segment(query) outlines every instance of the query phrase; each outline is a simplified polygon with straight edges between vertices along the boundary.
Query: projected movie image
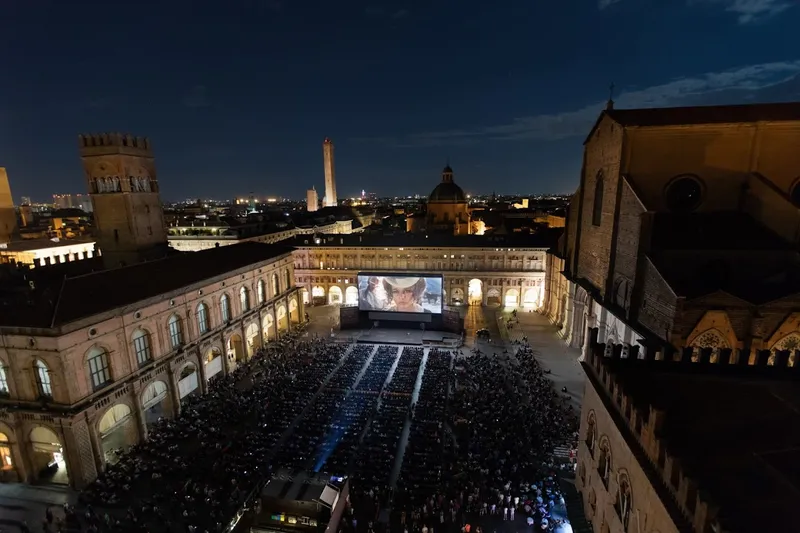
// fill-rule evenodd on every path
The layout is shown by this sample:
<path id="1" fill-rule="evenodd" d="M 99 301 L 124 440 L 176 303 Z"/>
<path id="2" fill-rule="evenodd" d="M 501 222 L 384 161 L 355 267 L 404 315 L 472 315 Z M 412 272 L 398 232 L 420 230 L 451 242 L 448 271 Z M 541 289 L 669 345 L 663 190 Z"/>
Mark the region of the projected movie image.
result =
<path id="1" fill-rule="evenodd" d="M 442 314 L 442 278 L 437 276 L 411 276 L 407 275 L 383 276 L 368 274 L 358 274 L 359 296 L 359 309 L 363 311 L 377 311 L 407 313 L 429 313 Z"/>

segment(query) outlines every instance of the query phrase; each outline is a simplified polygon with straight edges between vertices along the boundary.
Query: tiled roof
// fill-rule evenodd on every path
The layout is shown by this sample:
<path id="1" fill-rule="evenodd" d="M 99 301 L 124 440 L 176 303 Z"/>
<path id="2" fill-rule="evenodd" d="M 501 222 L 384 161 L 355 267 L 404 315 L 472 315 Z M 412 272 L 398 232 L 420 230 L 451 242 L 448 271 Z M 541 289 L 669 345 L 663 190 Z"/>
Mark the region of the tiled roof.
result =
<path id="1" fill-rule="evenodd" d="M 131 304 L 220 276 L 232 271 L 291 253 L 291 249 L 287 246 L 248 242 L 189 253 L 180 253 L 157 260 L 115 269 L 72 275 L 57 269 L 48 272 L 47 268 L 34 269 L 29 276 L 35 280 L 36 291 L 18 294 L 22 299 L 15 304 L 0 307 L 0 326 L 23 327 L 55 327 Z M 85 267 L 96 263 L 87 259 Z M 82 266 L 83 260 L 71 264 Z M 14 296 L 9 290 L 8 297 Z"/>

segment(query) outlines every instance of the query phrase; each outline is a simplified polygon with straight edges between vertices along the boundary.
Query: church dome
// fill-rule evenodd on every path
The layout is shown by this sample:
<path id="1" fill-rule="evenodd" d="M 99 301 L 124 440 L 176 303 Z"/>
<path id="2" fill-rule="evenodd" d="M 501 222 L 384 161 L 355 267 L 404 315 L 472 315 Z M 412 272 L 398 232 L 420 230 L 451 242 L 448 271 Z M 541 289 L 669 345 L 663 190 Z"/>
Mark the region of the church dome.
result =
<path id="1" fill-rule="evenodd" d="M 448 164 L 442 172 L 442 182 L 438 184 L 429 196 L 429 202 L 446 203 L 467 203 L 466 196 L 462 189 L 453 180 L 453 171 Z"/>

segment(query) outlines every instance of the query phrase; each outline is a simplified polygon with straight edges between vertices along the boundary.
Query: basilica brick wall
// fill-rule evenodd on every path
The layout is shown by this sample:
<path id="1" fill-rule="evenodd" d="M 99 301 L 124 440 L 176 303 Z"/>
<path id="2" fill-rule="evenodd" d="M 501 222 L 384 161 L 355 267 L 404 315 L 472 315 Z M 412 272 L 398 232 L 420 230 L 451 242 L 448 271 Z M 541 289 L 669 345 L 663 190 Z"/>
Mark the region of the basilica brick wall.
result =
<path id="1" fill-rule="evenodd" d="M 623 129 L 611 119 L 604 117 L 588 141 L 585 148 L 584 177 L 582 184 L 581 224 L 579 230 L 577 275 L 586 279 L 605 296 L 606 284 L 610 263 L 615 213 L 617 209 L 617 192 L 622 152 Z M 595 208 L 601 211 L 600 217 L 596 216 Z"/>

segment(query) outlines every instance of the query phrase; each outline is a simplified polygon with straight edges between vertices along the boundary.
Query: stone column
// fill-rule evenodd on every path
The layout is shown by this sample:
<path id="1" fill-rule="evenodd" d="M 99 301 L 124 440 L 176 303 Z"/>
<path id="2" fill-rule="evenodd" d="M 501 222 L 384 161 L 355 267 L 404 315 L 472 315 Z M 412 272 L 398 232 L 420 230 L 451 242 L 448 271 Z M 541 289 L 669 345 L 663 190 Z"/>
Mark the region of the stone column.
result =
<path id="1" fill-rule="evenodd" d="M 201 353 L 198 348 L 194 356 L 197 365 L 198 379 L 199 383 L 198 384 L 201 394 L 205 395 L 208 391 L 207 390 L 207 383 L 205 366 L 205 362 Z"/>
<path id="2" fill-rule="evenodd" d="M 587 356 L 592 348 L 591 343 L 591 330 L 596 327 L 596 317 L 590 313 L 587 317 L 586 326 L 584 334 L 583 344 L 581 354 L 579 361 L 585 361 Z"/>
<path id="3" fill-rule="evenodd" d="M 131 403 L 133 407 L 140 438 L 140 442 L 146 440 L 148 433 L 147 427 L 145 421 L 145 417 L 142 409 L 141 396 L 143 389 L 138 380 L 134 384 L 131 396 Z"/>
<path id="4" fill-rule="evenodd" d="M 168 385 L 172 396 L 173 418 L 177 418 L 180 414 L 181 408 L 180 401 L 181 399 L 177 381 L 175 374 L 175 367 L 170 363 L 168 370 Z"/>

